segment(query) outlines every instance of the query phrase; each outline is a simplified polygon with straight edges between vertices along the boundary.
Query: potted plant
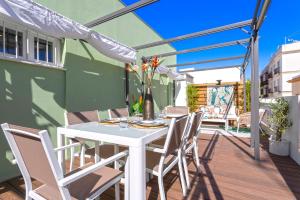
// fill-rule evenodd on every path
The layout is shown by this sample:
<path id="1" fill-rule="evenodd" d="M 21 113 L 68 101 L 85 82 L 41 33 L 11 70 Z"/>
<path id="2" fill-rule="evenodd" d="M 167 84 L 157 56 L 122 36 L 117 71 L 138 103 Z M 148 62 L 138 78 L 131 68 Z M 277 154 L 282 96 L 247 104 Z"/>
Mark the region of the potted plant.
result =
<path id="1" fill-rule="evenodd" d="M 270 153 L 278 155 L 285 156 L 289 155 L 289 145 L 290 147 L 289 141 L 285 139 L 282 137 L 286 130 L 292 126 L 292 122 L 290 121 L 288 117 L 289 111 L 289 104 L 287 100 L 283 98 L 278 98 L 274 104 L 273 102 L 270 106 L 272 114 L 270 115 L 269 120 L 270 124 L 272 125 L 273 133 L 270 137 L 269 140 L 269 149 Z"/>
<path id="2" fill-rule="evenodd" d="M 198 95 L 197 91 L 198 92 L 197 88 L 192 85 L 188 85 L 187 88 L 187 93 L 188 107 L 189 107 L 191 112 L 192 112 L 196 111 L 198 107 L 197 106 Z"/>

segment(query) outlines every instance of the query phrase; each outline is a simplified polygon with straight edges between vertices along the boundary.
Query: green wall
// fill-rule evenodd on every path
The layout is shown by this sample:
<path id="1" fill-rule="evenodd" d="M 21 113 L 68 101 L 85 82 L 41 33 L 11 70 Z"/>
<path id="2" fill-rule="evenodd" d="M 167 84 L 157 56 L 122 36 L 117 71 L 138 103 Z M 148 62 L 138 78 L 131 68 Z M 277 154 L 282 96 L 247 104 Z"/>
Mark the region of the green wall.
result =
<path id="1" fill-rule="evenodd" d="M 56 145 L 56 127 L 64 124 L 64 110 L 75 111 L 97 109 L 103 111 L 101 115 L 103 117 L 107 116 L 105 112 L 108 108 L 121 107 L 125 105 L 124 70 L 124 64 L 102 55 L 93 48 L 87 44 L 76 40 L 66 39 L 62 46 L 64 49 L 63 56 L 64 70 L 52 69 L 37 65 L 33 65 L 10 61 L 0 60 L 0 123 L 7 122 L 42 129 L 46 129 L 50 132 L 53 143 Z M 134 46 L 163 39 L 135 15 L 131 13 L 96 27 L 95 30 L 101 33 L 130 46 Z M 96 18 L 122 8 L 123 4 L 117 0 L 111 0 L 107 1 L 99 0 L 90 1 L 72 0 L 38 0 L 37 2 L 83 24 Z M 153 93 L 155 101 L 156 109 L 161 108 L 172 103 L 172 84 L 168 78 L 158 75 L 155 76 Z M 16 165 L 11 164 L 10 160 L 12 156 L 3 134 L 0 134 L 0 182 L 7 179 L 15 176 L 19 173 Z M 164 45 L 162 46 L 153 48 L 138 52 L 138 56 L 158 54 L 164 52 L 175 51 L 170 45 Z M 140 89 L 140 83 L 134 74 L 130 74 L 130 93 L 138 97 Z M 172 64 L 176 63 L 176 56 L 165 59 L 164 64 Z M 137 63 L 140 64 L 140 58 Z"/>

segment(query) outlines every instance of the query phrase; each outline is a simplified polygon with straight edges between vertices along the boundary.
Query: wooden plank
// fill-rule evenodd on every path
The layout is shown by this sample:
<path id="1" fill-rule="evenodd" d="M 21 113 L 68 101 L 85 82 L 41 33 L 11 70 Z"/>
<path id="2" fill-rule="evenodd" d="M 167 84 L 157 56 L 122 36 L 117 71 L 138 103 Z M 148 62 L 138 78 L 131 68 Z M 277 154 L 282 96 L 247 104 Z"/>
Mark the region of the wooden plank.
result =
<path id="1" fill-rule="evenodd" d="M 192 189 L 188 192 L 188 198 L 182 196 L 180 181 L 178 177 L 178 171 L 175 167 L 164 179 L 165 187 L 168 199 L 173 200 L 189 199 L 193 200 L 204 199 L 237 199 L 241 200 L 264 199 L 300 199 L 300 167 L 291 158 L 271 155 L 267 152 L 268 147 L 268 143 L 266 139 L 262 141 L 261 157 L 262 161 L 258 162 L 253 159 L 253 151 L 250 147 L 250 140 L 246 138 L 242 138 L 217 135 L 212 135 L 201 134 L 199 141 L 199 154 L 201 161 L 201 174 L 197 173 L 194 163 L 189 159 L 189 170 Z M 23 199 L 24 193 L 24 184 L 21 178 L 17 178 L 0 184 L 0 199 L 14 199 L 18 200 Z M 147 198 L 151 200 L 159 199 L 159 191 L 156 176 L 147 185 Z M 111 188 L 101 196 L 102 200 L 114 200 L 114 189 Z M 41 185 L 35 181 L 34 188 Z M 121 196 L 123 196 L 123 188 L 121 185 Z M 77 159 L 75 165 L 78 167 L 79 163 Z"/>

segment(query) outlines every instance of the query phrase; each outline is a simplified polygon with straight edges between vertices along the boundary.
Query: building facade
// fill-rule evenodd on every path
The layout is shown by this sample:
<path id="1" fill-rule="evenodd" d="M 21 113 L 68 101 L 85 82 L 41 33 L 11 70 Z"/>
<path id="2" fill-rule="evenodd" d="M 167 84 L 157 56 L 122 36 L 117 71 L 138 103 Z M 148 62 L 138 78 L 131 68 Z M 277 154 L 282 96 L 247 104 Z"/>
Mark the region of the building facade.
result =
<path id="1" fill-rule="evenodd" d="M 56 145 L 56 127 L 64 125 L 64 112 L 69 111 L 100 110 L 100 118 L 107 117 L 107 109 L 125 107 L 125 73 L 124 68 L 125 64 L 105 56 L 88 44 L 79 40 L 55 38 L 46 36 L 20 24 L 16 24 L 4 18 L 0 18 L 0 123 L 6 122 L 39 129 L 45 129 L 49 131 L 53 144 Z M 132 12 L 123 16 L 95 27 L 92 29 L 98 32 L 131 47 L 164 39 Z M 83 24 L 125 7 L 120 0 L 110 0 L 106 1 L 100 0 L 87 1 L 77 0 L 34 0 L 34 1 L 71 19 Z M 171 80 L 164 76 L 156 75 L 153 82 L 153 94 L 156 109 L 173 103 L 173 85 Z M 17 165 L 12 162 L 13 157 L 4 135 L 0 133 L 0 182 L 20 174 Z M 137 64 L 141 64 L 141 57 L 174 51 L 173 47 L 168 44 L 139 51 Z M 130 101 L 134 94 L 136 98 L 140 94 L 141 86 L 140 79 L 134 74 L 130 74 L 129 83 Z M 164 64 L 176 64 L 176 55 L 164 59 Z"/>
<path id="2" fill-rule="evenodd" d="M 260 94 L 261 98 L 275 98 L 285 96 L 292 96 L 292 84 L 287 81 L 291 80 L 294 77 L 300 73 L 300 42 L 294 42 L 296 43 L 286 44 L 281 46 L 271 58 L 271 59 L 267 66 L 265 67 L 260 76 Z"/>

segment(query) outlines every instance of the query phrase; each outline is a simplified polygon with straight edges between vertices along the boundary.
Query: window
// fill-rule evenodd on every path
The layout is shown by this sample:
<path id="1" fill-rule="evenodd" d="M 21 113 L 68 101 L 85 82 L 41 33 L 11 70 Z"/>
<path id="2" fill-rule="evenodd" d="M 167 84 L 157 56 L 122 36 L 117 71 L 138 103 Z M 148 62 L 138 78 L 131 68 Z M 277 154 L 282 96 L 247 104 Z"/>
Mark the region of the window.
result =
<path id="1" fill-rule="evenodd" d="M 53 42 L 49 41 L 45 39 L 37 38 L 39 37 L 34 37 L 34 59 L 39 61 L 44 62 L 53 63 Z"/>
<path id="2" fill-rule="evenodd" d="M 6 18 L 5 20 L 0 17 L 0 58 L 16 59 L 22 61 L 27 61 L 44 64 L 51 65 L 60 65 L 60 40 L 56 38 L 50 37 L 33 31 L 9 21 Z"/>
<path id="3" fill-rule="evenodd" d="M 16 55 L 16 45 L 17 47 L 16 40 L 16 31 L 8 28 L 5 28 L 5 53 L 13 55 Z"/>
<path id="4" fill-rule="evenodd" d="M 24 41 L 23 36 L 23 32 L 20 31 L 9 27 L 0 26 L 0 53 L 4 55 L 11 56 L 18 58 L 19 57 L 23 57 L 23 43 Z"/>

